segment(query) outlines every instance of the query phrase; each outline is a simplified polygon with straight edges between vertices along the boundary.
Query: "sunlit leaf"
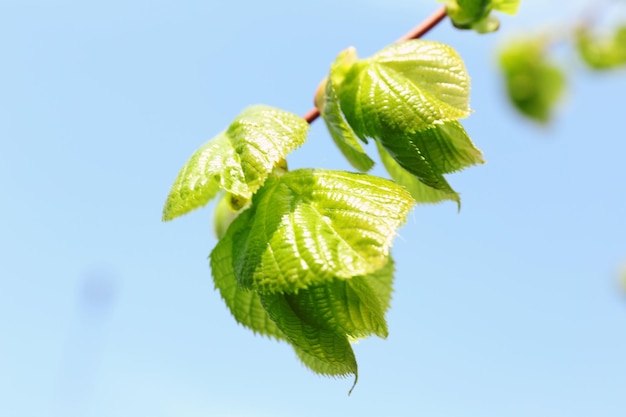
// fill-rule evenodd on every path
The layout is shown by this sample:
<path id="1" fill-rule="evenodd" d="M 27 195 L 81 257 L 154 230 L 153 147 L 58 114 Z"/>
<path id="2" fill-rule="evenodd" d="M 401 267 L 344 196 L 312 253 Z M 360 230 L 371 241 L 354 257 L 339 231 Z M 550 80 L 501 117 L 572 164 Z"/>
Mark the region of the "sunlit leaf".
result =
<path id="1" fill-rule="evenodd" d="M 389 174 L 397 183 L 405 187 L 410 193 L 417 203 L 438 203 L 447 200 L 455 201 L 460 206 L 460 196 L 450 187 L 442 189 L 438 189 L 427 185 L 421 181 L 417 177 L 406 170 L 399 165 L 380 144 L 377 144 L 382 162 Z"/>
<path id="2" fill-rule="evenodd" d="M 305 354 L 309 355 L 326 364 L 333 371 L 325 373 L 338 376 L 358 375 L 357 365 L 355 356 L 347 336 L 329 329 L 321 328 L 308 322 L 306 318 L 298 315 L 289 302 L 284 294 L 273 294 L 268 293 L 260 295 L 261 302 L 272 319 L 290 342 Z"/>
<path id="3" fill-rule="evenodd" d="M 512 15 L 515 15 L 518 11 L 521 1 L 522 0 L 492 0 L 491 3 L 493 10 L 494 10 Z"/>
<path id="4" fill-rule="evenodd" d="M 486 15 L 486 17 L 471 25 L 471 28 L 478 33 L 483 34 L 491 33 L 497 31 L 500 26 L 500 21 L 497 17 L 492 14 Z"/>
<path id="5" fill-rule="evenodd" d="M 407 188 L 418 202 L 435 202 L 447 199 L 459 202 L 459 196 L 450 186 L 442 174 L 458 171 L 466 167 L 477 164 L 484 163 L 481 152 L 475 147 L 458 121 L 449 121 L 447 122 L 434 124 L 420 131 L 403 135 L 395 135 L 391 133 L 379 142 L 386 152 L 381 152 L 381 158 L 392 178 Z M 424 184 L 427 188 L 415 183 L 415 179 Z"/>
<path id="6" fill-rule="evenodd" d="M 592 35 L 588 28 L 582 28 L 577 31 L 577 47 L 580 55 L 585 63 L 591 68 L 598 70 L 603 70 L 610 69 L 626 65 L 626 25 L 616 29 L 613 34 L 603 37 Z"/>
<path id="7" fill-rule="evenodd" d="M 390 308 L 393 290 L 393 286 L 395 267 L 395 263 L 392 257 L 390 257 L 386 265 L 382 268 L 374 272 L 363 277 L 368 285 L 373 289 L 379 300 L 381 307 L 385 312 Z"/>
<path id="8" fill-rule="evenodd" d="M 446 3 L 446 11 L 455 27 L 462 29 L 472 29 L 480 33 L 489 33 L 498 30 L 500 25 L 500 21 L 491 11 L 497 11 L 509 14 L 516 14 L 521 0 L 438 0 Z"/>
<path id="9" fill-rule="evenodd" d="M 352 368 L 342 363 L 334 363 L 328 362 L 313 355 L 308 353 L 292 343 L 291 345 L 301 362 L 308 368 L 314 372 L 321 375 L 337 377 L 345 377 L 352 374 Z M 356 383 L 356 377 L 355 379 L 355 385 Z"/>
<path id="10" fill-rule="evenodd" d="M 462 60 L 451 47 L 434 41 L 413 40 L 392 45 L 384 49 L 370 58 L 361 60 L 354 63 L 337 89 L 340 105 L 347 121 L 358 136 L 362 139 L 372 138 L 380 140 L 386 137 L 390 132 L 401 133 L 418 131 L 434 123 L 461 118 L 469 115 L 469 77 Z"/>
<path id="11" fill-rule="evenodd" d="M 565 79 L 562 70 L 548 61 L 545 52 L 546 44 L 544 39 L 530 39 L 509 43 L 500 54 L 500 63 L 504 74 L 508 96 L 516 108 L 524 115 L 537 121 L 544 123 L 550 120 L 554 108 L 564 89 Z"/>
<path id="12" fill-rule="evenodd" d="M 308 288 L 293 294 L 286 294 L 286 298 L 292 308 L 300 317 L 304 317 L 315 326 L 330 329 L 355 339 L 374 334 L 385 339 L 388 333 L 385 317 L 385 309 L 379 297 L 371 286 L 370 281 L 374 279 L 363 276 L 344 280 L 336 279 L 323 284 L 313 285 Z M 393 273 L 383 268 L 378 276 L 390 277 Z M 391 292 L 391 279 L 387 279 L 389 286 L 386 292 Z"/>
<path id="13" fill-rule="evenodd" d="M 333 171 L 303 169 L 290 172 L 278 178 L 270 178 L 263 188 L 254 196 L 252 205 L 233 222 L 225 235 L 236 241 L 233 260 L 235 275 L 241 286 L 254 288 L 262 292 L 290 292 L 337 278 L 348 278 L 371 273 L 383 267 L 387 262 L 390 246 L 398 228 L 404 221 L 414 201 L 404 188 L 388 180 L 367 175 Z M 215 250 L 222 246 L 220 241 Z"/>
<path id="14" fill-rule="evenodd" d="M 463 29 L 470 29 L 472 25 L 484 19 L 489 13 L 491 6 L 492 0 L 438 0 L 446 3 L 446 11 L 455 27 Z"/>
<path id="15" fill-rule="evenodd" d="M 233 268 L 233 254 L 234 248 L 238 243 L 233 240 L 234 234 L 226 234 L 220 241 L 219 244 L 213 251 L 210 258 L 212 275 L 214 280 L 215 287 L 219 292 L 236 321 L 255 332 L 260 334 L 278 339 L 286 338 L 265 310 L 256 291 L 243 289 L 238 285 Z M 243 211 L 240 216 L 249 216 L 249 211 Z"/>
<path id="16" fill-rule="evenodd" d="M 390 304 L 392 290 L 393 272 L 393 263 L 391 259 L 382 269 L 372 274 L 362 277 L 357 277 L 347 280 L 336 280 L 324 285 L 313 287 L 285 297 L 292 311 L 299 317 L 317 328 L 333 330 L 348 335 L 348 340 L 374 333 L 386 338 L 387 330 L 384 315 Z M 320 374 L 334 376 L 341 376 L 346 374 L 346 365 L 327 361 L 325 357 L 310 353 L 293 343 L 297 355 L 307 367 Z"/>
<path id="17" fill-rule="evenodd" d="M 163 220 L 170 220 L 202 206 L 214 197 L 220 189 L 224 190 L 243 199 L 249 199 L 265 181 L 272 171 L 275 165 L 284 159 L 286 155 L 299 146 L 306 140 L 308 125 L 305 120 L 294 114 L 266 106 L 257 105 L 245 109 L 233 122 L 227 130 L 208 142 L 195 152 L 179 173 L 170 191 L 163 210 Z"/>
<path id="18" fill-rule="evenodd" d="M 384 337 L 388 334 L 384 315 L 390 304 L 393 278 L 393 263 L 391 259 L 379 270 L 371 274 L 344 280 L 336 279 L 301 290 L 293 294 L 260 294 L 254 290 L 245 290 L 238 286 L 233 269 L 233 253 L 239 241 L 232 239 L 238 234 L 229 232 L 211 254 L 211 267 L 216 287 L 237 321 L 257 333 L 289 341 L 302 361 L 314 371 L 326 375 L 341 376 L 356 375 L 356 361 L 349 343 L 352 339 L 373 334 Z M 244 211 L 240 217 L 250 216 L 250 211 Z M 247 222 L 239 222 L 234 228 L 242 227 Z"/>
<path id="19" fill-rule="evenodd" d="M 356 52 L 353 48 L 349 48 L 341 53 L 331 67 L 330 74 L 321 93 L 316 96 L 316 105 L 320 111 L 333 140 L 343 154 L 353 167 L 363 172 L 370 170 L 374 166 L 374 162 L 365 152 L 352 128 L 347 123 L 341 111 L 339 101 L 336 90 L 345 77 L 345 75 L 356 61 Z"/>
<path id="20" fill-rule="evenodd" d="M 219 240 L 224 236 L 229 226 L 238 215 L 238 211 L 234 210 L 233 209 L 230 202 L 231 199 L 229 194 L 223 194 L 219 199 L 213 214 L 213 226 L 215 235 Z"/>

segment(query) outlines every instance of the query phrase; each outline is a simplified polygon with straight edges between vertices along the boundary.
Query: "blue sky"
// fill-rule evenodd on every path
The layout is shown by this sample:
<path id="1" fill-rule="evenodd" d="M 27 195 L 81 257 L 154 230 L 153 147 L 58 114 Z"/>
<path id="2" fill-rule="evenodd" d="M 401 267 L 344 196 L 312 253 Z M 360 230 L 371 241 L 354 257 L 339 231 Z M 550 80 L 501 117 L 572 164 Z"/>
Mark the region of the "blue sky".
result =
<path id="1" fill-rule="evenodd" d="M 623 416 L 626 379 L 626 296 L 619 291 L 617 274 L 626 262 L 626 212 L 623 120 L 626 79 L 624 71 L 590 74 L 566 48 L 558 48 L 559 61 L 570 70 L 568 92 L 553 124 L 542 129 L 520 118 L 507 104 L 493 54 L 507 38 L 581 17 L 584 1 L 558 3 L 524 0 L 519 17 L 503 19 L 503 30 L 486 36 L 456 31 L 445 21 L 427 36 L 454 46 L 465 60 L 472 77 L 472 116 L 463 123 L 489 163 L 451 176 L 450 181 L 463 198 L 460 214 L 453 203 L 416 207 L 393 248 L 398 270 L 388 340 L 368 339 L 355 346 L 361 378 L 351 397 L 346 396 L 352 381 L 321 378 L 303 369 L 288 346 L 255 336 L 236 324 L 213 289 L 207 258 L 214 244 L 210 206 L 168 224 L 159 221 L 163 202 L 177 171 L 197 147 L 223 129 L 246 106 L 261 102 L 303 115 L 311 106 L 314 89 L 339 50 L 354 44 L 361 56 L 370 55 L 404 33 L 440 5 L 433 1 L 321 1 L 311 5 L 280 0 L 261 2 L 139 1 L 6 1 L 0 2 L 0 179 L 4 194 L 0 222 L 0 416 L 13 416 L 304 417 L 325 415 L 462 417 L 483 416 Z M 320 122 L 313 124 L 309 141 L 289 158 L 290 166 L 348 169 Z"/>

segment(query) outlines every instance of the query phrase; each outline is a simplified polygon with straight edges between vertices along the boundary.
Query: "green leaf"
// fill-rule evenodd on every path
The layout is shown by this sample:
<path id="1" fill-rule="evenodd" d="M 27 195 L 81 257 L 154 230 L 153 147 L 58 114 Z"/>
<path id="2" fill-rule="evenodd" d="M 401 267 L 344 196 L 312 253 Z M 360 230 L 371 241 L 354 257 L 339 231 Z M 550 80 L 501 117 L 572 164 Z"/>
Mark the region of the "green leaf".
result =
<path id="1" fill-rule="evenodd" d="M 378 297 L 380 305 L 385 313 L 390 308 L 393 290 L 393 284 L 395 268 L 395 263 L 390 256 L 387 264 L 382 268 L 374 272 L 363 277 L 366 282 Z"/>
<path id="2" fill-rule="evenodd" d="M 417 203 L 438 203 L 447 200 L 455 201 L 460 206 L 460 195 L 450 188 L 441 190 L 427 185 L 421 181 L 415 176 L 400 166 L 388 152 L 379 144 L 377 144 L 381 159 L 383 164 L 390 175 L 396 182 L 406 188 Z"/>
<path id="3" fill-rule="evenodd" d="M 328 283 L 314 286 L 294 294 L 272 295 L 269 299 L 280 305 L 280 308 L 264 303 L 272 317 L 276 319 L 279 326 L 288 337 L 296 353 L 303 363 L 316 373 L 333 376 L 344 376 L 348 374 L 356 374 L 356 361 L 352 352 L 347 350 L 345 342 L 374 333 L 382 337 L 387 337 L 387 328 L 384 315 L 390 303 L 393 277 L 393 264 L 391 260 L 380 270 L 367 276 L 357 277 L 347 280 L 335 280 Z M 335 345 L 338 340 L 340 349 L 329 343 L 323 343 L 324 340 L 332 340 Z M 267 300 L 266 296 L 262 295 L 261 300 Z"/>
<path id="4" fill-rule="evenodd" d="M 283 294 L 267 294 L 260 294 L 261 301 L 269 315 L 294 347 L 301 358 L 306 365 L 312 365 L 311 368 L 324 374 L 338 376 L 359 375 L 355 356 L 347 336 L 328 329 L 322 328 L 308 322 L 307 317 L 300 317 Z"/>
<path id="5" fill-rule="evenodd" d="M 492 0 L 491 3 L 493 9 L 510 15 L 514 15 L 517 14 L 521 1 L 522 0 Z"/>
<path id="6" fill-rule="evenodd" d="M 455 27 L 462 29 L 470 29 L 472 25 L 484 19 L 490 12 L 492 0 L 439 0 L 446 3 L 446 11 Z"/>
<path id="7" fill-rule="evenodd" d="M 490 12 L 493 10 L 503 12 L 511 15 L 516 14 L 521 0 L 438 0 L 446 3 L 446 11 L 454 26 L 460 29 L 472 29 L 479 33 L 489 33 L 498 30 L 500 25 L 499 19 Z"/>
<path id="8" fill-rule="evenodd" d="M 311 370 L 316 373 L 324 376 L 343 377 L 352 374 L 352 369 L 344 364 L 339 364 L 327 362 L 326 361 L 308 353 L 292 343 L 291 346 L 302 363 Z M 355 379 L 355 385 L 356 383 L 356 377 Z"/>
<path id="9" fill-rule="evenodd" d="M 329 328 L 347 335 L 349 340 L 374 333 L 382 337 L 387 337 L 387 328 L 384 315 L 390 304 L 394 271 L 393 262 L 390 258 L 388 263 L 381 269 L 367 276 L 357 277 L 347 280 L 335 280 L 330 283 L 301 291 L 294 295 L 287 295 L 286 298 L 299 317 L 306 317 L 306 320 L 321 328 Z M 341 376 L 346 374 L 345 367 L 331 364 L 315 356 L 308 354 L 297 346 L 293 345 L 297 355 L 305 365 L 315 372 L 324 375 Z M 341 296 L 345 290 L 345 298 Z M 329 293 L 330 297 L 324 298 Z"/>
<path id="10" fill-rule="evenodd" d="M 336 279 L 323 284 L 313 285 L 294 294 L 286 294 L 285 296 L 289 304 L 299 317 L 304 317 L 309 322 L 317 327 L 329 329 L 348 336 L 352 339 L 356 339 L 374 334 L 382 338 L 386 338 L 388 334 L 384 307 L 380 297 L 374 290 L 370 282 L 375 279 L 369 276 L 362 276 L 344 280 Z M 384 267 L 374 273 L 381 277 L 387 278 L 384 293 L 390 293 L 393 273 L 392 262 L 391 269 Z M 381 284 L 382 280 L 376 283 Z"/>
<path id="11" fill-rule="evenodd" d="M 213 214 L 213 225 L 214 233 L 218 240 L 222 238 L 225 235 L 226 231 L 232 222 L 238 215 L 238 211 L 234 210 L 233 209 L 230 202 L 230 194 L 223 194 L 219 199 Z"/>
<path id="12" fill-rule="evenodd" d="M 356 52 L 353 47 L 341 52 L 331 67 L 330 74 L 326 81 L 323 93 L 316 96 L 316 106 L 319 109 L 334 142 L 353 167 L 360 171 L 365 172 L 370 170 L 374 165 L 374 161 L 368 156 L 359 142 L 356 135 L 345 119 L 341 111 L 339 101 L 336 90 L 343 80 L 346 74 L 356 60 Z"/>
<path id="13" fill-rule="evenodd" d="M 367 175 L 334 171 L 302 169 L 290 172 L 278 178 L 271 178 L 254 197 L 251 207 L 236 219 L 228 229 L 226 236 L 238 243 L 234 248 L 233 261 L 235 275 L 241 286 L 264 292 L 295 292 L 306 287 L 339 278 L 344 279 L 371 273 L 383 267 L 387 262 L 390 246 L 398 228 L 404 222 L 414 200 L 404 188 L 388 180 Z M 215 250 L 222 246 L 220 241 Z"/>
<path id="14" fill-rule="evenodd" d="M 408 141 L 418 149 L 420 154 L 433 166 L 436 171 L 443 173 L 450 173 L 459 171 L 469 166 L 484 163 L 480 150 L 475 147 L 461 124 L 457 121 L 450 121 L 432 125 L 427 128 L 420 131 L 416 132 L 408 138 Z M 392 147 L 391 141 L 381 141 L 381 144 L 386 147 Z"/>
<path id="15" fill-rule="evenodd" d="M 256 333 L 280 340 L 285 339 L 284 335 L 265 310 L 256 291 L 243 289 L 238 285 L 233 268 L 233 257 L 234 247 L 239 243 L 232 240 L 234 234 L 228 232 L 219 242 L 210 255 L 211 270 L 214 281 L 215 287 L 219 292 L 236 321 Z M 241 213 L 240 217 L 245 217 L 251 215 L 248 210 Z"/>
<path id="16" fill-rule="evenodd" d="M 195 152 L 179 173 L 170 191 L 163 210 L 163 220 L 170 220 L 204 205 L 214 197 L 220 189 L 224 190 L 243 199 L 249 199 L 263 184 L 272 171 L 275 165 L 280 163 L 286 155 L 299 146 L 306 140 L 308 125 L 305 120 L 294 114 L 266 106 L 257 105 L 245 109 L 233 122 L 227 130 L 208 142 Z"/>
<path id="17" fill-rule="evenodd" d="M 458 171 L 466 167 L 484 162 L 481 152 L 474 146 L 459 121 L 449 121 L 442 123 L 434 124 L 420 131 L 403 135 L 396 135 L 391 133 L 379 142 L 386 152 L 380 152 L 385 166 L 393 179 L 409 189 L 416 201 L 425 202 L 435 202 L 447 199 L 459 202 L 459 196 L 449 185 L 442 174 Z M 417 184 L 415 179 L 424 184 L 427 188 Z M 429 192 L 428 188 L 434 189 Z"/>
<path id="18" fill-rule="evenodd" d="M 319 374 L 337 376 L 356 375 L 356 360 L 349 343 L 351 339 L 374 334 L 386 338 L 387 328 L 384 316 L 390 304 L 394 267 L 391 259 L 379 270 L 371 274 L 346 280 L 337 279 L 301 290 L 294 294 L 260 294 L 253 290 L 246 290 L 238 287 L 233 268 L 233 254 L 239 243 L 236 233 L 227 233 L 211 254 L 211 267 L 216 287 L 237 321 L 257 333 L 289 341 L 304 364 Z M 238 221 L 232 228 L 242 228 L 247 222 Z M 241 218 L 252 216 L 247 209 L 241 214 Z"/>
<path id="19" fill-rule="evenodd" d="M 471 29 L 481 34 L 485 34 L 494 32 L 498 30 L 500 26 L 500 21 L 497 17 L 492 14 L 489 14 L 484 18 L 476 22 L 471 25 Z"/>
<path id="20" fill-rule="evenodd" d="M 358 136 L 362 139 L 372 138 L 381 140 L 393 132 L 398 133 L 415 132 L 435 123 L 461 118 L 469 115 L 469 77 L 462 60 L 451 47 L 437 42 L 424 40 L 412 40 L 387 47 L 369 59 L 361 60 L 352 65 L 344 80 L 337 88 L 341 109 L 347 121 Z"/>
<path id="21" fill-rule="evenodd" d="M 588 29 L 583 27 L 577 31 L 576 36 L 578 52 L 585 63 L 591 68 L 597 70 L 607 70 L 626 65 L 626 25 L 616 29 L 612 35 L 604 37 L 597 36 L 593 36 Z"/>
<path id="22" fill-rule="evenodd" d="M 503 70 L 508 94 L 510 99 L 516 108 L 524 115 L 538 122 L 545 123 L 550 120 L 553 110 L 564 89 L 565 79 L 562 70 L 550 63 L 546 57 L 546 41 L 542 39 L 529 39 L 510 43 L 500 54 L 500 64 Z"/>

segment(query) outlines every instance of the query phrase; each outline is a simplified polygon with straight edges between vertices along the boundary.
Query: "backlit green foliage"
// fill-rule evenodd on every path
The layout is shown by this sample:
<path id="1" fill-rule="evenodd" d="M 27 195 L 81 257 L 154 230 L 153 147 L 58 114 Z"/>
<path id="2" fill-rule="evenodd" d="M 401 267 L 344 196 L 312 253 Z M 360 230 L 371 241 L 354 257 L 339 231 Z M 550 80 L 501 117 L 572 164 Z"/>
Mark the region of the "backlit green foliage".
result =
<path id="1" fill-rule="evenodd" d="M 563 51 L 576 52 L 589 69 L 597 71 L 605 71 L 626 66 L 626 24 L 617 25 L 612 24 L 608 27 L 600 27 L 597 13 L 591 13 L 591 16 L 584 16 L 583 22 L 569 27 L 562 27 L 558 30 L 546 31 L 532 35 L 522 35 L 519 40 L 507 43 L 500 54 L 500 64 L 503 71 L 509 99 L 519 112 L 532 120 L 545 124 L 551 120 L 557 103 L 563 95 L 565 88 L 565 74 L 564 69 L 554 64 L 552 56 L 561 55 Z M 570 66 L 566 68 L 570 73 L 574 66 Z M 601 5 L 607 7 L 609 3 Z"/>
<path id="2" fill-rule="evenodd" d="M 238 243 L 232 249 L 234 272 L 240 287 L 266 292 L 293 292 L 337 278 L 344 279 L 375 272 L 387 263 L 391 243 L 396 231 L 404 221 L 413 203 L 412 199 L 405 189 L 388 180 L 371 176 L 335 171 L 300 169 L 268 180 L 265 186 L 254 196 L 251 207 L 240 215 L 230 226 L 226 234 Z M 223 250 L 221 241 L 214 250 L 218 253 Z"/>
<path id="3" fill-rule="evenodd" d="M 243 200 L 250 199 L 269 176 L 276 165 L 281 163 L 286 155 L 302 144 L 306 139 L 308 124 L 301 118 L 293 114 L 266 106 L 257 105 L 247 108 L 238 116 L 226 130 L 197 150 L 181 170 L 172 187 L 163 211 L 163 220 L 170 220 L 202 206 L 215 197 L 219 190 L 224 190 Z"/>
<path id="4" fill-rule="evenodd" d="M 211 254 L 211 267 L 215 284 L 237 321 L 256 332 L 290 342 L 308 367 L 323 374 L 339 376 L 351 374 L 357 376 L 356 360 L 350 346 L 351 340 L 373 334 L 383 337 L 387 335 L 385 312 L 389 306 L 393 266 L 389 254 L 390 244 L 396 229 L 405 219 L 413 201 L 403 188 L 387 180 L 353 173 L 317 170 L 297 170 L 278 177 L 271 178 L 254 197 L 250 209 L 242 212 L 230 226 Z"/>
<path id="5" fill-rule="evenodd" d="M 533 38 L 510 43 L 500 52 L 500 63 L 504 74 L 507 92 L 512 102 L 519 111 L 526 116 L 538 122 L 545 123 L 549 121 L 555 106 L 563 91 L 565 83 L 565 78 L 561 69 L 548 61 L 547 52 L 547 41 L 543 38 Z"/>
<path id="6" fill-rule="evenodd" d="M 374 161 L 368 156 L 359 142 L 357 136 L 351 128 L 341 111 L 337 94 L 337 89 L 343 81 L 347 72 L 357 59 L 356 54 L 353 48 L 349 48 L 341 53 L 331 67 L 331 71 L 329 76 L 316 96 L 316 106 L 320 111 L 333 140 L 343 154 L 353 167 L 360 171 L 365 172 L 370 170 L 374 165 Z"/>
<path id="7" fill-rule="evenodd" d="M 499 28 L 500 24 L 499 19 L 490 12 L 497 11 L 509 14 L 516 14 L 521 0 L 438 0 L 446 4 L 447 13 L 455 27 L 462 29 L 472 29 L 479 33 L 487 33 L 495 31 Z"/>
<path id="8" fill-rule="evenodd" d="M 338 112 L 340 107 L 347 123 L 336 135 L 344 135 L 345 141 L 355 141 L 355 136 L 365 142 L 373 138 L 379 146 L 382 161 L 393 179 L 407 188 L 418 202 L 430 203 L 445 200 L 459 201 L 459 197 L 442 175 L 460 170 L 468 166 L 483 162 L 481 153 L 472 143 L 462 127 L 456 120 L 469 115 L 469 77 L 461 59 L 449 46 L 433 41 L 415 40 L 390 46 L 370 58 L 358 60 L 354 49 L 349 49 L 341 53 L 331 68 L 329 80 L 343 80 L 333 88 L 334 95 L 326 97 L 322 115 L 326 120 L 328 116 L 327 106 Z"/>
<path id="9" fill-rule="evenodd" d="M 169 220 L 200 207 L 219 195 L 214 217 L 214 229 L 219 240 L 209 257 L 214 284 L 236 321 L 256 333 L 290 343 L 299 359 L 310 369 L 322 375 L 358 377 L 358 368 L 351 342 L 372 335 L 384 338 L 389 334 L 385 315 L 390 306 L 394 269 L 391 253 L 392 243 L 414 204 L 461 200 L 443 175 L 485 162 L 458 120 L 470 114 L 469 98 L 470 80 L 462 60 L 451 47 L 435 41 L 412 40 L 390 46 L 368 58 L 359 59 L 353 47 L 340 53 L 316 95 L 315 102 L 335 144 L 358 173 L 307 168 L 288 170 L 286 156 L 305 142 L 309 124 L 304 119 L 282 110 L 259 105 L 246 108 L 225 130 L 194 153 L 175 180 L 163 209 L 163 220 Z M 472 2 L 459 2 L 456 18 L 466 17 L 473 28 L 493 10 L 513 12 L 518 2 L 489 0 L 476 11 Z M 375 164 L 362 145 L 372 139 L 391 180 L 364 174 Z"/>
<path id="10" fill-rule="evenodd" d="M 591 34 L 589 29 L 585 27 L 580 28 L 576 33 L 577 47 L 580 55 L 585 63 L 593 69 L 602 70 L 610 69 L 626 65 L 626 26 L 621 26 L 611 34 L 605 37 L 595 36 Z"/>

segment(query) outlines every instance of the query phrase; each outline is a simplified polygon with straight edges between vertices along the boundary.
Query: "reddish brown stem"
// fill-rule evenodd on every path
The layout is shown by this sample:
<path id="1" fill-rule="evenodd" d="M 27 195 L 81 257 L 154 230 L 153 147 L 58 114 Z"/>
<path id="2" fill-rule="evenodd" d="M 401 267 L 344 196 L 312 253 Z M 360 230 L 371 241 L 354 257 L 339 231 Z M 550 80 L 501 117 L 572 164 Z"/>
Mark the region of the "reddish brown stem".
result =
<path id="1" fill-rule="evenodd" d="M 318 107 L 314 107 L 308 111 L 303 117 L 306 121 L 310 124 L 314 121 L 320 116 L 320 111 L 316 108 Z"/>
<path id="2" fill-rule="evenodd" d="M 396 43 L 401 42 L 408 40 L 420 38 L 432 29 L 446 17 L 446 6 L 442 6 L 421 23 L 413 29 L 397 40 Z"/>
<path id="3" fill-rule="evenodd" d="M 419 38 L 428 32 L 444 19 L 446 16 L 446 7 L 442 6 L 426 19 L 417 26 L 397 40 L 396 43 Z M 315 121 L 320 116 L 320 112 L 315 106 L 302 117 L 310 124 Z"/>

